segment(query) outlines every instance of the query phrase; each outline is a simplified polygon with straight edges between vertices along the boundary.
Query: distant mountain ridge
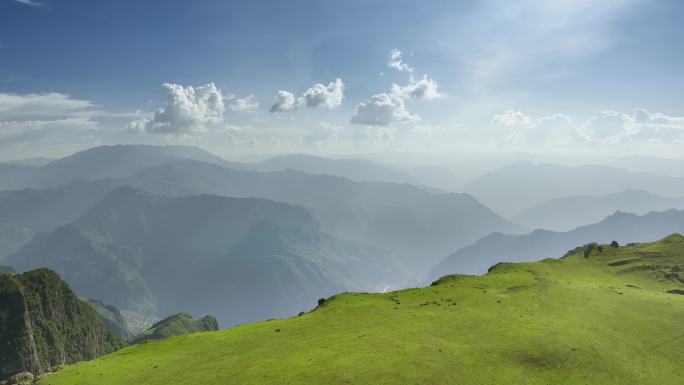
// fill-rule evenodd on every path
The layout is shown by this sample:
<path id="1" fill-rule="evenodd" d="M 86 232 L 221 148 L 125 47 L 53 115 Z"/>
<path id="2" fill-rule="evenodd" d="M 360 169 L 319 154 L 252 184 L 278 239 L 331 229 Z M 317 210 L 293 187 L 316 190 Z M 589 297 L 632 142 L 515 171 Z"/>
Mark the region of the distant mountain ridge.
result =
<path id="1" fill-rule="evenodd" d="M 416 178 L 402 170 L 397 168 L 373 161 L 365 159 L 345 158 L 339 158 L 335 159 L 303 154 L 292 154 L 276 156 L 264 161 L 255 164 L 253 169 L 256 171 L 283 171 L 289 169 L 296 170 L 311 174 L 338 176 L 356 181 L 371 182 L 400 183 L 407 183 L 416 185 L 421 184 Z"/>
<path id="2" fill-rule="evenodd" d="M 101 146 L 88 149 L 60 159 L 54 160 L 39 167 L 13 163 L 5 164 L 0 163 L 0 190 L 16 190 L 26 188 L 41 188 L 58 186 L 79 180 L 89 180 L 119 178 L 127 177 L 142 169 L 184 159 L 189 159 L 236 168 L 243 167 L 238 163 L 230 162 L 197 147 L 189 146 L 116 145 L 111 146 Z"/>
<path id="3" fill-rule="evenodd" d="M 582 195 L 559 198 L 544 202 L 511 217 L 513 221 L 531 229 L 544 229 L 556 231 L 567 231 L 588 224 L 597 222 L 617 211 L 627 212 L 641 215 L 653 211 L 662 211 L 670 209 L 684 209 L 684 198 L 673 198 L 659 195 L 640 190 L 627 190 L 616 193 L 598 196 Z"/>
<path id="4" fill-rule="evenodd" d="M 139 191 L 121 186 L 111 192 L 73 223 L 36 237 L 20 251 L 9 256 L 5 263 L 21 271 L 44 266 L 54 269 L 81 295 L 100 299 L 121 309 L 147 314 L 168 314 L 183 311 L 203 314 L 214 313 L 226 325 L 258 319 L 296 313 L 311 305 L 319 296 L 340 290 L 361 289 L 372 283 L 389 285 L 406 278 L 399 263 L 389 254 L 357 243 L 340 240 L 320 232 L 317 222 L 301 207 L 255 198 L 230 198 L 206 195 L 173 198 Z M 263 250 L 265 244 L 274 244 L 271 249 Z M 266 293 L 263 288 L 274 288 Z M 254 282 L 264 283 L 254 287 Z"/>
<path id="5" fill-rule="evenodd" d="M 234 170 L 191 160 L 184 160 L 157 167 L 148 168 L 128 179 L 127 183 L 140 189 L 162 195 L 181 196 L 204 193 L 236 197 L 256 197 L 303 206 L 309 210 L 321 224 L 324 231 L 348 239 L 375 245 L 396 252 L 408 266 L 419 270 L 455 248 L 468 244 L 493 231 L 519 233 L 523 228 L 502 218 L 468 194 L 450 193 L 436 194 L 412 185 L 387 183 L 355 182 L 345 178 L 323 175 L 313 175 L 293 170 L 274 172 L 261 172 Z"/>
<path id="6" fill-rule="evenodd" d="M 511 216 L 548 200 L 577 195 L 605 195 L 630 189 L 643 190 L 652 193 L 672 197 L 684 197 L 684 178 L 659 175 L 646 172 L 635 172 L 607 166 L 592 165 L 580 166 L 562 166 L 554 164 L 536 164 L 529 162 L 520 162 L 500 168 L 477 178 L 466 185 L 464 191 L 470 193 L 484 204 L 505 216 Z"/>
<path id="7" fill-rule="evenodd" d="M 626 242 L 647 242 L 656 240 L 673 233 L 684 233 L 684 211 L 668 210 L 663 212 L 652 212 L 641 216 L 633 214 L 618 212 L 595 224 L 583 226 L 567 232 L 556 232 L 545 230 L 536 230 L 531 233 L 522 235 L 509 235 L 497 233 L 486 236 L 472 245 L 463 248 L 450 255 L 436 265 L 426 277 L 428 281 L 444 275 L 457 273 L 468 274 L 484 274 L 490 266 L 500 262 L 529 262 L 562 255 L 576 246 L 592 242 L 609 243 L 614 240 L 622 244 Z"/>
<path id="8" fill-rule="evenodd" d="M 0 191 L 0 246 L 0 261 L 6 256 L 17 251 L 38 233 L 51 231 L 60 226 L 75 220 L 110 191 L 117 186 L 118 182 L 111 180 L 101 180 L 97 181 L 76 181 L 62 186 L 45 189 L 27 189 L 11 191 Z"/>
<path id="9" fill-rule="evenodd" d="M 524 231 L 521 227 L 502 218 L 468 194 L 444 193 L 408 184 L 365 182 L 327 175 L 316 175 L 294 170 L 259 172 L 250 169 L 258 165 L 229 162 L 194 147 L 121 145 L 96 147 L 50 163 L 27 174 L 31 182 L 23 185 L 51 185 L 50 191 L 14 191 L 6 193 L 27 202 L 19 206 L 23 217 L 0 224 L 4 229 L 0 238 L 0 257 L 15 252 L 37 233 L 51 231 L 57 226 L 70 223 L 105 193 L 118 186 L 127 185 L 160 195 L 177 196 L 212 194 L 234 197 L 255 197 L 303 206 L 312 212 L 325 231 L 339 237 L 374 245 L 392 251 L 413 269 L 423 269 L 450 251 L 468 244 L 493 231 L 514 233 Z M 324 168 L 337 167 L 346 161 L 322 158 L 317 160 Z M 90 195 L 71 186 L 86 186 L 90 183 L 97 184 Z M 32 219 L 31 225 L 24 225 L 30 215 L 41 219 L 40 212 L 49 226 L 38 225 L 40 221 Z M 46 210 L 30 210 L 30 205 L 43 206 Z M 71 198 L 73 202 L 62 201 L 59 197 Z M 374 165 L 386 172 L 385 165 Z M 70 208 L 62 213 L 55 211 L 63 208 Z M 0 207 L 4 201 L 0 194 Z"/>
<path id="10" fill-rule="evenodd" d="M 618 158 L 611 163 L 614 167 L 618 167 L 628 169 L 634 171 L 642 171 L 679 177 L 684 177 L 684 158 L 661 158 L 653 156 L 645 156 L 633 155 Z"/>

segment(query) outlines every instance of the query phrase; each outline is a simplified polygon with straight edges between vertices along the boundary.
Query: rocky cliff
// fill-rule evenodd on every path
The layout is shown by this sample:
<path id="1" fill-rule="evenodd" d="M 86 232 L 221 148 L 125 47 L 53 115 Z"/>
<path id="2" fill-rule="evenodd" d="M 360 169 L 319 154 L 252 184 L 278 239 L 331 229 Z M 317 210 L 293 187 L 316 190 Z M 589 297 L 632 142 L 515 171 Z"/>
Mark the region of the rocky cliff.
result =
<path id="1" fill-rule="evenodd" d="M 79 300 L 66 283 L 55 273 L 47 269 L 38 269 L 17 275 L 0 274 L 0 380 L 22 371 L 40 374 L 52 367 L 94 358 L 113 351 L 123 346 L 124 342 L 104 326 L 96 311 L 89 305 Z"/>

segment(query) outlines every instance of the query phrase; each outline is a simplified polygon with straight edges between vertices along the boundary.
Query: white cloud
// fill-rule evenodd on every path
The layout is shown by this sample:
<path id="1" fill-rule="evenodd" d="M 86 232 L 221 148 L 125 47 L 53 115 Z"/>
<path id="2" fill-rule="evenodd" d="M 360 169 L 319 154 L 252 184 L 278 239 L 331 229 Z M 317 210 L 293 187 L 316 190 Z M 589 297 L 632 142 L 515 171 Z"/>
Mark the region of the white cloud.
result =
<path id="1" fill-rule="evenodd" d="M 135 132 L 170 134 L 179 134 L 206 131 L 208 126 L 221 122 L 225 109 L 223 96 L 220 90 L 212 83 L 203 86 L 195 87 L 189 86 L 185 87 L 177 84 L 164 83 L 162 86 L 167 95 L 167 100 L 164 106 L 156 111 L 153 118 L 139 118 L 129 124 L 130 131 Z"/>
<path id="2" fill-rule="evenodd" d="M 50 154 L 52 145 L 56 148 L 76 147 L 85 143 L 95 143 L 95 132 L 100 129 L 100 122 L 92 119 L 97 118 L 112 118 L 116 115 L 97 109 L 91 101 L 74 99 L 66 94 L 52 92 L 24 94 L 0 93 L 0 158 L 20 158 L 40 150 Z"/>
<path id="3" fill-rule="evenodd" d="M 390 94 L 384 93 L 380 93 L 372 96 L 367 102 L 356 105 L 355 113 L 350 120 L 350 123 L 373 126 L 387 126 L 392 123 L 401 122 L 414 122 L 420 120 L 419 116 L 410 113 L 406 108 L 403 98 Z"/>
<path id="4" fill-rule="evenodd" d="M 636 109 L 632 116 L 621 112 L 606 110 L 597 112 L 584 124 L 580 128 L 588 141 L 598 143 L 617 143 L 641 141 L 650 142 L 683 140 L 684 136 L 684 117 L 674 117 L 659 113 L 650 113 L 644 109 Z"/>
<path id="5" fill-rule="evenodd" d="M 229 110 L 235 112 L 252 112 L 256 111 L 259 107 L 259 103 L 257 101 L 255 96 L 253 95 L 243 98 L 237 98 L 231 95 L 230 100 L 228 107 Z"/>
<path id="6" fill-rule="evenodd" d="M 402 52 L 397 49 L 392 49 L 389 57 L 387 61 L 387 67 L 395 69 L 399 71 L 403 71 L 412 72 L 414 69 L 404 62 L 402 58 Z"/>
<path id="7" fill-rule="evenodd" d="M 39 7 L 43 5 L 44 4 L 31 0 L 14 0 L 15 2 L 30 6 L 35 7 Z"/>
<path id="8" fill-rule="evenodd" d="M 95 129 L 99 124 L 87 118 L 80 117 L 74 117 L 72 118 L 63 118 L 51 120 L 23 120 L 19 121 L 15 120 L 7 121 L 0 121 L 0 138 L 2 138 L 19 135 L 28 131 L 52 130 L 71 129 Z"/>
<path id="9" fill-rule="evenodd" d="M 404 98 L 421 99 L 429 100 L 443 97 L 444 96 L 438 92 L 438 83 L 424 75 L 423 78 L 417 81 L 411 77 L 409 84 L 403 87 L 396 84 L 393 84 L 391 93 Z"/>
<path id="10" fill-rule="evenodd" d="M 304 92 L 302 96 L 298 99 L 299 105 L 311 108 L 327 107 L 325 108 L 332 109 L 341 105 L 343 97 L 344 85 L 340 78 L 330 83 L 327 87 L 322 84 L 316 84 Z"/>
<path id="11" fill-rule="evenodd" d="M 604 143 L 617 143 L 625 141 L 629 137 L 629 132 L 633 127 L 633 122 L 632 117 L 624 113 L 610 110 L 602 110 L 597 112 L 586 122 L 579 127 L 580 131 L 588 141 Z"/>
<path id="12" fill-rule="evenodd" d="M 594 113 L 588 120 L 581 124 L 575 125 L 570 117 L 562 114 L 556 114 L 535 119 L 519 111 L 509 110 L 501 114 L 495 115 L 491 121 L 493 125 L 507 129 L 507 133 L 503 134 L 499 133 L 497 137 L 502 138 L 501 142 L 521 146 L 552 146 L 606 144 L 643 143 L 672 143 L 684 140 L 684 117 L 674 117 L 659 113 L 650 113 L 643 109 L 637 109 L 632 115 L 612 110 L 601 110 Z"/>
<path id="13" fill-rule="evenodd" d="M 270 110 L 270 112 L 288 112 L 297 109 L 295 95 L 287 91 L 279 90 L 275 97 L 275 101 Z"/>
<path id="14" fill-rule="evenodd" d="M 495 115 L 491 120 L 492 124 L 515 128 L 528 129 L 533 125 L 532 118 L 519 111 L 509 109 L 503 113 Z"/>
<path id="15" fill-rule="evenodd" d="M 491 123 L 496 126 L 507 129 L 509 133 L 496 136 L 502 139 L 501 142 L 517 146 L 560 146 L 570 144 L 577 139 L 577 134 L 573 127 L 571 118 L 565 115 L 557 113 L 552 115 L 535 119 L 519 111 L 509 109 L 503 113 L 496 115 L 492 118 Z"/>
<path id="16" fill-rule="evenodd" d="M 9 93 L 0 93 L 0 120 L 37 117 L 60 116 L 94 108 L 96 106 L 90 101 L 84 100 L 72 99 L 68 94 L 56 93 L 35 93 L 22 95 Z"/>
<path id="17" fill-rule="evenodd" d="M 317 83 L 303 92 L 301 96 L 295 99 L 294 94 L 290 92 L 281 90 L 276 94 L 274 103 L 269 111 L 273 112 L 286 112 L 293 111 L 300 108 L 325 108 L 332 109 L 340 106 L 344 97 L 344 91 L 345 87 L 341 79 L 339 78 L 325 86 L 324 84 Z"/>

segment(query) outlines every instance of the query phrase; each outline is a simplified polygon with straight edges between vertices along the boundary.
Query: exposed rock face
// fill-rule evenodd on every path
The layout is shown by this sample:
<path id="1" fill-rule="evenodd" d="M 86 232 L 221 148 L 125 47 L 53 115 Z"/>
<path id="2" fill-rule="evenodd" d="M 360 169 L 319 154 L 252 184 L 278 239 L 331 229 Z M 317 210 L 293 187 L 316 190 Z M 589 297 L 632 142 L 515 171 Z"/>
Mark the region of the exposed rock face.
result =
<path id="1" fill-rule="evenodd" d="M 113 351 L 123 346 L 124 342 L 112 332 L 105 328 L 96 311 L 86 303 L 80 301 L 65 282 L 55 273 L 47 269 L 38 269 L 17 275 L 0 275 L 0 379 L 7 378 L 21 372 L 28 372 L 38 375 L 44 373 L 51 367 L 94 358 Z"/>
<path id="2" fill-rule="evenodd" d="M 108 305 L 99 300 L 98 299 L 82 299 L 94 308 L 100 316 L 105 327 L 107 328 L 123 339 L 128 339 L 133 337 L 133 333 L 129 330 L 126 320 L 120 310 L 112 305 Z"/>
<path id="3" fill-rule="evenodd" d="M 7 384 L 10 385 L 29 384 L 33 382 L 34 378 L 33 374 L 29 372 L 21 372 L 12 376 L 7 380 Z"/>

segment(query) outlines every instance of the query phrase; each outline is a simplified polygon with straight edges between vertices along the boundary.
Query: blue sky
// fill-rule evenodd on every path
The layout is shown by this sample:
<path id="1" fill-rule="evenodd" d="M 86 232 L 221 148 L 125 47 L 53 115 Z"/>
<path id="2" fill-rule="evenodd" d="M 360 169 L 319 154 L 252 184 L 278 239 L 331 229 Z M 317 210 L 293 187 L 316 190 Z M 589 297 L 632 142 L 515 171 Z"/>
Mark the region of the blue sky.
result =
<path id="1" fill-rule="evenodd" d="M 186 1 L 0 0 L 0 158 L 9 159 L 29 154 L 57 156 L 89 146 L 110 143 L 184 143 L 203 146 L 222 155 L 271 152 L 358 153 L 389 150 L 426 151 L 594 151 L 597 145 L 615 154 L 653 152 L 678 155 L 684 143 L 683 69 L 684 2 L 672 0 L 558 1 L 545 0 L 497 1 Z M 287 91 L 279 108 L 272 108 L 278 91 Z"/>

